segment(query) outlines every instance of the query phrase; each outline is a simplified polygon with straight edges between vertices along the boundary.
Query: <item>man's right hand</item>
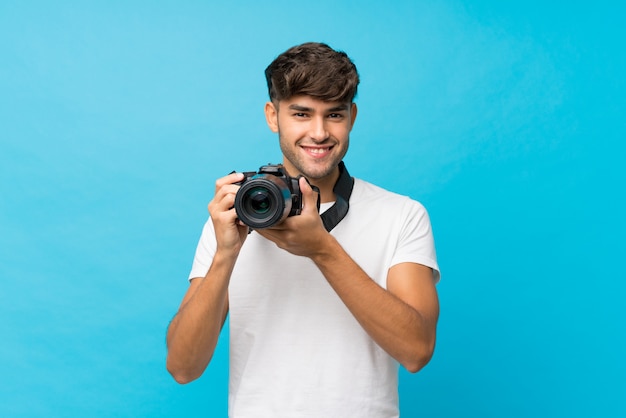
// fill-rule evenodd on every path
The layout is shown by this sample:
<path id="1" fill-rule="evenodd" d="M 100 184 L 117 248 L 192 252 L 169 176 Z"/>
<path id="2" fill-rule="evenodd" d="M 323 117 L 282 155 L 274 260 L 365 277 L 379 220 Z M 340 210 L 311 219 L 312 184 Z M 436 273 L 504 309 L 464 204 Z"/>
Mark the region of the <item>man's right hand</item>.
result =
<path id="1" fill-rule="evenodd" d="M 216 185 L 214 198 L 208 205 L 208 209 L 215 231 L 218 252 L 222 251 L 237 256 L 249 232 L 249 228 L 237 220 L 236 212 L 234 208 L 235 196 L 241 186 L 233 184 L 244 180 L 244 176 L 242 173 L 233 173 L 216 180 Z"/>

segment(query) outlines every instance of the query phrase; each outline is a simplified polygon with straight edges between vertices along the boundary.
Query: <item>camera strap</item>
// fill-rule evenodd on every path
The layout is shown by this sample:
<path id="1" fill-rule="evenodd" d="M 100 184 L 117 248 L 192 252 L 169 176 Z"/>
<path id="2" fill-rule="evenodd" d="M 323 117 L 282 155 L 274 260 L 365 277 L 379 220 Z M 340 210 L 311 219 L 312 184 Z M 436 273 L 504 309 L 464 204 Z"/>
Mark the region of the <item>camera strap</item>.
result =
<path id="1" fill-rule="evenodd" d="M 354 179 L 349 174 L 342 160 L 339 164 L 340 175 L 333 189 L 336 199 L 334 205 L 322 214 L 321 217 L 326 230 L 329 232 L 345 217 L 349 209 L 349 201 L 354 185 Z"/>

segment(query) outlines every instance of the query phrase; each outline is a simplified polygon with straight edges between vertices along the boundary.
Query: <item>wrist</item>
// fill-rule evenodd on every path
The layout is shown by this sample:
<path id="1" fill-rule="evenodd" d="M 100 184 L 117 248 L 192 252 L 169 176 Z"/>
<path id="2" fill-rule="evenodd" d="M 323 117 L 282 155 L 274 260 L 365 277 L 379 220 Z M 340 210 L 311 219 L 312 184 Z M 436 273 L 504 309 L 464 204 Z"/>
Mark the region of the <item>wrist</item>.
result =
<path id="1" fill-rule="evenodd" d="M 228 247 L 230 248 L 220 247 L 219 245 L 213 258 L 213 263 L 216 263 L 228 265 L 234 265 L 238 257 L 241 248 Z"/>
<path id="2" fill-rule="evenodd" d="M 313 262 L 318 265 L 333 262 L 337 257 L 343 250 L 343 249 L 336 239 L 329 233 L 328 233 L 324 239 L 320 241 L 320 245 L 317 249 L 310 257 Z"/>

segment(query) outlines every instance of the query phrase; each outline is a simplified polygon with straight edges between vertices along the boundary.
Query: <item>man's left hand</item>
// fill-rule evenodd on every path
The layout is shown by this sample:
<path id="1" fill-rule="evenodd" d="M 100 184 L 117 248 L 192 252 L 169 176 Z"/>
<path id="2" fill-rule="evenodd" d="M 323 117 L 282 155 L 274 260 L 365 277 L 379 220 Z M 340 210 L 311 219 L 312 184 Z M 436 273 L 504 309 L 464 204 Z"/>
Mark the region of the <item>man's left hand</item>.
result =
<path id="1" fill-rule="evenodd" d="M 318 193 L 313 190 L 305 178 L 300 178 L 299 183 L 303 198 L 303 208 L 300 215 L 288 217 L 286 220 L 277 225 L 268 228 L 255 230 L 262 236 L 272 241 L 279 247 L 295 255 L 304 256 L 310 258 L 319 253 L 323 250 L 326 240 L 331 236 L 325 229 L 317 208 Z"/>

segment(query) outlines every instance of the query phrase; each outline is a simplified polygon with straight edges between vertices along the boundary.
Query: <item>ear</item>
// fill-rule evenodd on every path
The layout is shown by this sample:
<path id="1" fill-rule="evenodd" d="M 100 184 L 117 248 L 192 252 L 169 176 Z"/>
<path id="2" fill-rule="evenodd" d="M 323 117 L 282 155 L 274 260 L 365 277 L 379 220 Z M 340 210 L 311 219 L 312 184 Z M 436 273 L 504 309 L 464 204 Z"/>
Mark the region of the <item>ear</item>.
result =
<path id="1" fill-rule="evenodd" d="M 354 125 L 356 118 L 358 109 L 356 103 L 352 103 L 351 106 L 351 115 L 350 113 L 351 118 L 351 122 L 350 129 L 352 129 Z"/>
<path id="2" fill-rule="evenodd" d="M 265 112 L 266 121 L 271 131 L 277 133 L 278 131 L 278 119 L 277 121 L 278 114 L 278 110 L 273 103 L 270 101 L 265 104 L 264 112 Z"/>

